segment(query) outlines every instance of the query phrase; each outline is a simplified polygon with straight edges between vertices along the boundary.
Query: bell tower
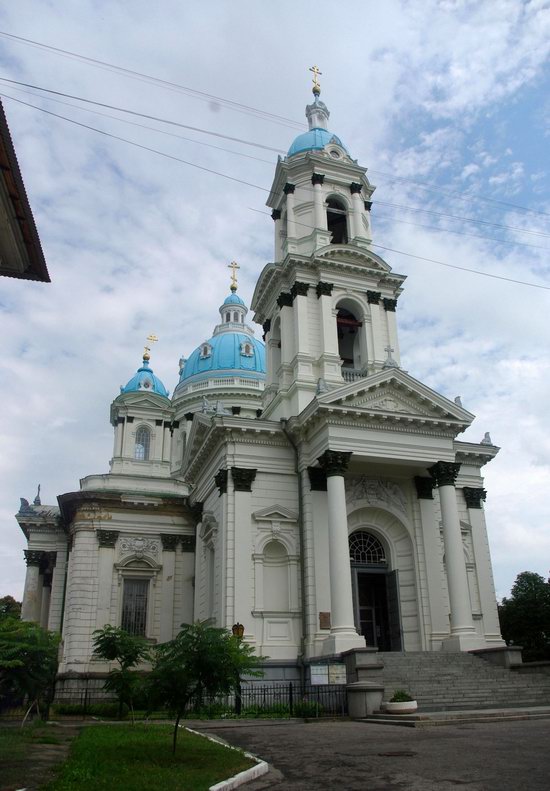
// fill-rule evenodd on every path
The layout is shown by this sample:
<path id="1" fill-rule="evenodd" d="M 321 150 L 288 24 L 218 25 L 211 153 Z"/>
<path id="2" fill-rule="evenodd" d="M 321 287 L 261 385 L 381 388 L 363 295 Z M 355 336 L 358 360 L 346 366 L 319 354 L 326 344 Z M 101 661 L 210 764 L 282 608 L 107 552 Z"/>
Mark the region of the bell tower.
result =
<path id="1" fill-rule="evenodd" d="M 395 311 L 404 276 L 393 274 L 388 264 L 373 251 L 370 215 L 374 187 L 366 176 L 367 170 L 355 161 L 340 138 L 327 129 L 330 113 L 325 103 L 321 101 L 317 67 L 313 67 L 313 102 L 305 107 L 309 130 L 297 136 L 284 158 L 279 157 L 267 205 L 271 208 L 275 227 L 274 263 L 267 265 L 259 277 L 252 303 L 256 321 L 263 324 L 267 350 L 267 380 L 264 395 L 264 416 L 270 419 L 288 418 L 301 412 L 316 395 L 388 367 L 399 367 L 399 352 Z"/>

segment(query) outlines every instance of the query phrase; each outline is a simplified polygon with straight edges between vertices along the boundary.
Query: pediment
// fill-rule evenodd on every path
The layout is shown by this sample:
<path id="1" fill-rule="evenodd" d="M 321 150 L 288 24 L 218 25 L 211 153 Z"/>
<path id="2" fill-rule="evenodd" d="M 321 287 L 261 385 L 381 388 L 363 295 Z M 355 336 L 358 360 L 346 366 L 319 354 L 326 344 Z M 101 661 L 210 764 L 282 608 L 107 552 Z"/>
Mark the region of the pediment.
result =
<path id="1" fill-rule="evenodd" d="M 320 406 L 363 412 L 367 415 L 389 417 L 397 419 L 429 421 L 434 420 L 447 420 L 468 426 L 474 418 L 472 414 L 452 401 L 434 391 L 399 369 L 392 369 L 387 371 L 381 371 L 322 395 L 317 399 Z"/>
<path id="2" fill-rule="evenodd" d="M 332 244 L 317 251 L 315 255 L 316 259 L 330 259 L 342 263 L 361 264 L 370 268 L 377 269 L 385 273 L 389 273 L 392 271 L 390 266 L 379 256 L 369 250 L 352 245 L 336 245 Z"/>
<path id="3" fill-rule="evenodd" d="M 290 522 L 297 522 L 298 516 L 296 513 L 282 506 L 276 504 L 274 505 L 257 511 L 252 514 L 255 521 Z"/>
<path id="4" fill-rule="evenodd" d="M 171 403 L 163 396 L 148 392 L 138 391 L 129 393 L 122 393 L 113 401 L 113 407 L 130 406 L 137 406 L 140 408 L 148 408 L 166 411 L 171 409 Z"/>

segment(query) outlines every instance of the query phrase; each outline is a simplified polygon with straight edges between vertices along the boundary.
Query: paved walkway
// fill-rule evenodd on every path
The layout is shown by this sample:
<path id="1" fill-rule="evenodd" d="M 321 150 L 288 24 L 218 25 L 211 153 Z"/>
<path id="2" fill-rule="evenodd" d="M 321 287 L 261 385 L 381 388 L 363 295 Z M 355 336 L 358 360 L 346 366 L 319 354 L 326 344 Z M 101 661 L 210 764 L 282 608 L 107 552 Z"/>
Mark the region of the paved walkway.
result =
<path id="1" fill-rule="evenodd" d="M 273 768 L 268 776 L 243 787 L 247 791 L 288 791 L 316 791 L 332 789 L 336 791 L 444 791 L 451 789 L 474 791 L 500 791 L 504 788 L 525 791 L 547 791 L 550 787 L 550 720 L 526 720 L 512 722 L 472 723 L 417 729 L 343 721 L 306 723 L 213 725 L 203 728 L 232 744 L 249 750 L 270 763 Z"/>

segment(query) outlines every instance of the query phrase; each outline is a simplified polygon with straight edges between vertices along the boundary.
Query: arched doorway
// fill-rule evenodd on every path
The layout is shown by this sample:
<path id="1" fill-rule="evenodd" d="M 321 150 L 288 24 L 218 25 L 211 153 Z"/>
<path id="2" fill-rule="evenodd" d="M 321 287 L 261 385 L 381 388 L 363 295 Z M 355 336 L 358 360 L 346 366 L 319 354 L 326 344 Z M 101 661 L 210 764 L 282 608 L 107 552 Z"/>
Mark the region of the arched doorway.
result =
<path id="1" fill-rule="evenodd" d="M 365 637 L 367 646 L 376 647 L 381 651 L 397 651 L 402 649 L 397 571 L 390 571 L 386 550 L 378 537 L 366 530 L 358 530 L 349 535 L 349 546 L 352 575 L 354 602 L 355 625 L 361 635 Z"/>

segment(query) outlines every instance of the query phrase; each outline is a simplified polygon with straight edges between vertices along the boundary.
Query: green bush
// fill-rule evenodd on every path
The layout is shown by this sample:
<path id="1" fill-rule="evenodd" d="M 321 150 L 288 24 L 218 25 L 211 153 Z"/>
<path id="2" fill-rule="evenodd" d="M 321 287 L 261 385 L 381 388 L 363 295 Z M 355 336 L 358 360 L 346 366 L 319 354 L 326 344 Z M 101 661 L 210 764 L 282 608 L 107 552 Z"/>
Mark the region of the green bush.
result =
<path id="1" fill-rule="evenodd" d="M 289 705 L 281 703 L 268 706 L 254 705 L 242 708 L 241 717 L 246 718 L 286 718 L 290 717 L 290 710 Z"/>
<path id="2" fill-rule="evenodd" d="M 294 704 L 293 709 L 294 716 L 306 718 L 311 717 L 316 717 L 320 715 L 323 709 L 322 705 L 315 701 L 304 699 Z"/>
<path id="3" fill-rule="evenodd" d="M 390 702 L 410 702 L 414 700 L 412 696 L 404 690 L 400 689 L 395 690 L 394 694 L 390 700 Z"/>
<path id="4" fill-rule="evenodd" d="M 83 704 L 70 704 L 66 703 L 60 704 L 55 704 L 52 709 L 54 716 L 82 716 L 86 715 L 112 719 L 119 719 L 119 704 L 115 702 L 106 702 L 104 703 L 90 704 L 86 706 Z M 121 718 L 126 718 L 129 708 L 125 703 L 122 707 Z"/>

